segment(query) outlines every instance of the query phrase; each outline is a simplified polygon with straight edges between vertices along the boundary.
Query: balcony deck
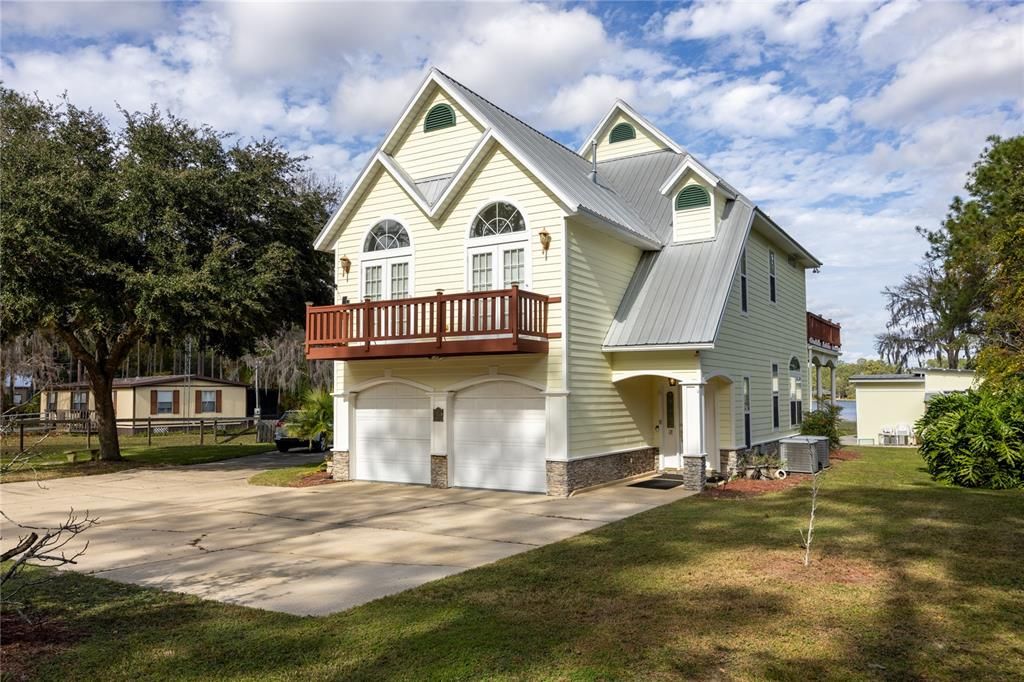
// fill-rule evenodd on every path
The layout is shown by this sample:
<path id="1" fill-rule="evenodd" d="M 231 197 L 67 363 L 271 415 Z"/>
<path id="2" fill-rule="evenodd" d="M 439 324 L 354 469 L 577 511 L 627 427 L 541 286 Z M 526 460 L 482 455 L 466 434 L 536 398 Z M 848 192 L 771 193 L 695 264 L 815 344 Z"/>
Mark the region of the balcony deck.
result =
<path id="1" fill-rule="evenodd" d="M 560 337 L 547 331 L 548 307 L 561 300 L 512 287 L 506 290 L 484 291 L 326 306 L 309 306 L 306 315 L 306 357 L 310 360 L 347 360 L 518 353 L 548 353 L 548 339 Z"/>
<path id="2" fill-rule="evenodd" d="M 841 348 L 841 325 L 811 312 L 807 312 L 806 315 L 808 344 L 827 351 L 839 352 Z"/>

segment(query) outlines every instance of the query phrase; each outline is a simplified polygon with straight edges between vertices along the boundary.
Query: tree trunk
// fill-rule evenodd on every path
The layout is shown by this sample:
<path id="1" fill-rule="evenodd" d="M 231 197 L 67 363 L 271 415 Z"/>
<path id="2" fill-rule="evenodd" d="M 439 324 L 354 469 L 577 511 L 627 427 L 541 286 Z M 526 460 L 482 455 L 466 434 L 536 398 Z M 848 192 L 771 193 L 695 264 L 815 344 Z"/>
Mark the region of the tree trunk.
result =
<path id="1" fill-rule="evenodd" d="M 113 376 L 99 372 L 95 373 L 89 372 L 89 379 L 95 401 L 97 423 L 100 446 L 99 458 L 104 461 L 119 461 L 123 459 L 120 453 L 116 417 L 113 402 Z"/>

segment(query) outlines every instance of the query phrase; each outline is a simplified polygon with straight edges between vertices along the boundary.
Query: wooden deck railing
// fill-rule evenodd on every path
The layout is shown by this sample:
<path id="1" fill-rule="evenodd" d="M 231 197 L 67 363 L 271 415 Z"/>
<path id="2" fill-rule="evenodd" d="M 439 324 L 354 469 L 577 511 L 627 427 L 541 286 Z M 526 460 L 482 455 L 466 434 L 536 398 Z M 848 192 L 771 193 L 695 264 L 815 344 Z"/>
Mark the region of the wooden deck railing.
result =
<path id="1" fill-rule="evenodd" d="M 807 338 L 809 343 L 828 349 L 834 349 L 838 350 L 841 346 L 841 325 L 811 312 L 806 312 L 807 330 Z"/>
<path id="2" fill-rule="evenodd" d="M 451 294 L 440 292 L 435 296 L 374 301 L 343 305 L 308 307 L 306 317 L 306 354 L 308 359 L 350 360 L 364 358 L 420 357 L 492 353 L 547 352 L 548 339 L 557 336 L 548 333 L 548 307 L 561 299 L 524 291 L 513 285 L 512 289 Z"/>

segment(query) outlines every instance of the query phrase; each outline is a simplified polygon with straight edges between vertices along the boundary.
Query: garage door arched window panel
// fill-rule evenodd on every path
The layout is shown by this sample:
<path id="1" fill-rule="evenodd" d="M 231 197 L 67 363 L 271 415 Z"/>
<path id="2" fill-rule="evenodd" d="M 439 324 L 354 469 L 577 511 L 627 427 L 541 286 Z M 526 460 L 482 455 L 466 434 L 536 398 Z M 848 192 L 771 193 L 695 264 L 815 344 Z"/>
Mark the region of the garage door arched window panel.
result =
<path id="1" fill-rule="evenodd" d="M 507 201 L 494 201 L 483 207 L 475 216 L 470 227 L 467 243 L 466 274 L 466 288 L 471 291 L 483 291 L 509 289 L 513 284 L 528 289 L 531 274 L 529 244 L 529 234 L 525 217 L 518 207 Z"/>

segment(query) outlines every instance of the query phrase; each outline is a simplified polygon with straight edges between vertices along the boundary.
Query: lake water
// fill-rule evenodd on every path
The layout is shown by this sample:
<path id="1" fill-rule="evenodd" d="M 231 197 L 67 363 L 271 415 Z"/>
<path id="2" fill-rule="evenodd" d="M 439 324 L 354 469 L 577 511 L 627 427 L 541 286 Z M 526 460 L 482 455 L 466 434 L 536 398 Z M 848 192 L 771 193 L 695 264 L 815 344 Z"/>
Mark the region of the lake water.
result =
<path id="1" fill-rule="evenodd" d="M 836 406 L 840 408 L 840 418 L 845 421 L 856 421 L 856 404 L 855 400 L 836 400 L 835 402 Z"/>

